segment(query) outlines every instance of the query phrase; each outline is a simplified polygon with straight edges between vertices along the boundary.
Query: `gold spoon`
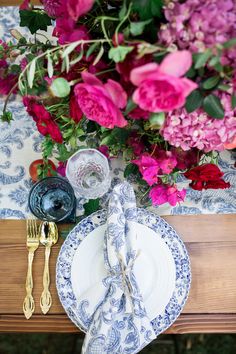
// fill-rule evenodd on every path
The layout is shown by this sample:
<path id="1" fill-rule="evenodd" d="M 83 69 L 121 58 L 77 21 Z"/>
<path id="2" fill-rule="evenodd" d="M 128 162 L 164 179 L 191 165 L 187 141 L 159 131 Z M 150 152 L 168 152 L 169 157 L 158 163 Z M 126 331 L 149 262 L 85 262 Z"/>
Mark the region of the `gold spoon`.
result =
<path id="1" fill-rule="evenodd" d="M 49 289 L 50 282 L 49 265 L 49 259 L 51 248 L 58 240 L 58 230 L 56 224 L 53 222 L 49 222 L 45 221 L 40 224 L 39 232 L 40 238 L 40 243 L 44 245 L 45 247 L 45 261 L 43 277 L 43 291 L 41 295 L 40 302 L 41 309 L 44 315 L 45 314 L 49 311 L 49 310 L 52 304 L 52 298 Z"/>

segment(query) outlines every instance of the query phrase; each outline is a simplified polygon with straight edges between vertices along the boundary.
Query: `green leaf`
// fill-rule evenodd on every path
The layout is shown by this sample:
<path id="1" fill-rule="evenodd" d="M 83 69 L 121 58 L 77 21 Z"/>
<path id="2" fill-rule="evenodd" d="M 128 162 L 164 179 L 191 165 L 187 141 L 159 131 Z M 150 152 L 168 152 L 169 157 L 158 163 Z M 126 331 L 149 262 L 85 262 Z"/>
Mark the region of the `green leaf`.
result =
<path id="1" fill-rule="evenodd" d="M 130 31 L 133 36 L 137 36 L 142 34 L 144 30 L 145 26 L 151 22 L 152 22 L 152 19 L 149 19 L 145 21 L 135 22 L 131 22 L 130 25 Z"/>
<path id="2" fill-rule="evenodd" d="M 230 88 L 230 86 L 226 84 L 220 84 L 219 86 L 218 84 L 218 89 L 222 91 L 226 91 L 227 92 Z"/>
<path id="3" fill-rule="evenodd" d="M 124 1 L 122 6 L 119 12 L 119 19 L 122 20 L 125 16 L 127 12 L 127 6 L 126 1 Z"/>
<path id="4" fill-rule="evenodd" d="M 100 199 L 98 198 L 96 199 L 91 199 L 86 203 L 84 204 L 85 216 L 87 216 L 97 211 L 98 209 L 99 211 L 100 205 Z"/>
<path id="5" fill-rule="evenodd" d="M 33 87 L 33 83 L 35 74 L 36 64 L 36 59 L 37 58 L 33 59 L 29 66 L 27 70 L 27 79 L 29 87 L 31 88 Z"/>
<path id="6" fill-rule="evenodd" d="M 67 47 L 66 48 L 62 54 L 62 58 L 64 58 L 68 56 L 78 45 L 78 41 L 74 42 L 73 42 Z"/>
<path id="7" fill-rule="evenodd" d="M 51 56 L 49 52 L 47 52 L 47 69 L 49 78 L 52 78 L 54 71 L 53 64 Z"/>
<path id="8" fill-rule="evenodd" d="M 195 90 L 187 97 L 185 107 L 188 113 L 190 113 L 194 111 L 202 105 L 203 99 L 203 98 L 199 90 Z"/>
<path id="9" fill-rule="evenodd" d="M 232 94 L 231 99 L 231 105 L 232 109 L 235 109 L 236 107 L 236 98 L 235 94 Z"/>
<path id="10" fill-rule="evenodd" d="M 110 49 L 108 55 L 109 59 L 111 59 L 115 61 L 116 63 L 124 61 L 125 57 L 126 59 L 127 54 L 131 52 L 134 48 L 135 47 L 129 46 L 118 46 Z"/>
<path id="11" fill-rule="evenodd" d="M 3 122 L 11 123 L 9 122 L 12 120 L 13 120 L 12 112 L 8 111 L 6 111 L 0 116 L 0 120 Z"/>
<path id="12" fill-rule="evenodd" d="M 159 17 L 159 19 L 162 15 L 162 10 L 163 4 L 162 0 L 133 0 L 133 11 L 137 12 L 138 13 L 141 20 L 144 20 L 149 19 L 155 17 Z"/>
<path id="13" fill-rule="evenodd" d="M 44 11 L 38 10 L 29 10 L 31 11 L 25 10 L 21 10 L 19 11 L 20 15 L 20 26 L 23 27 L 25 26 L 29 28 L 30 32 L 33 34 L 37 32 L 38 30 L 42 30 L 47 31 L 47 26 L 51 26 L 51 19 Z"/>
<path id="14" fill-rule="evenodd" d="M 93 66 L 97 66 L 96 65 L 100 60 L 102 57 L 104 53 L 104 48 L 102 44 L 100 48 L 100 49 L 94 61 L 93 62 Z"/>
<path id="15" fill-rule="evenodd" d="M 99 45 L 99 42 L 96 42 L 92 44 L 87 51 L 86 55 L 86 59 L 88 59 L 89 56 L 96 50 Z"/>
<path id="16" fill-rule="evenodd" d="M 131 163 L 127 165 L 124 171 L 124 178 L 126 178 L 130 176 L 132 174 L 137 174 L 138 170 L 138 166 L 134 164 Z"/>
<path id="17" fill-rule="evenodd" d="M 212 53 L 210 49 L 207 49 L 205 52 L 196 54 L 194 56 L 194 61 L 195 63 L 194 68 L 197 69 L 198 69 L 204 66 L 209 59 L 212 55 Z"/>
<path id="18" fill-rule="evenodd" d="M 231 47 L 236 45 L 236 38 L 233 38 L 231 39 L 230 40 L 225 42 L 224 44 L 223 42 L 223 47 L 226 49 L 232 48 Z"/>
<path id="19" fill-rule="evenodd" d="M 219 119 L 223 119 L 224 117 L 224 109 L 219 98 L 216 96 L 212 94 L 210 95 L 209 95 L 204 98 L 203 105 L 204 110 L 207 114 L 213 118 Z"/>
<path id="20" fill-rule="evenodd" d="M 211 77 L 204 81 L 202 87 L 203 85 L 203 88 L 207 90 L 211 89 L 216 86 L 219 82 L 220 81 L 220 77 L 217 75 L 212 77 Z"/>
<path id="21" fill-rule="evenodd" d="M 193 78 L 196 74 L 196 70 L 192 67 L 187 71 L 186 76 L 188 78 Z"/>
<path id="22" fill-rule="evenodd" d="M 209 64 L 208 62 L 209 66 L 213 66 L 213 67 L 220 62 L 220 57 L 216 56 L 214 57 L 212 57 L 209 62 Z"/>
<path id="23" fill-rule="evenodd" d="M 84 52 L 85 51 L 81 50 L 78 56 L 79 57 L 77 57 L 71 61 L 70 62 L 70 66 L 72 66 L 79 62 L 83 57 Z"/>
<path id="24" fill-rule="evenodd" d="M 137 107 L 137 103 L 136 105 L 131 98 L 130 98 L 127 103 L 127 105 L 125 111 L 125 115 L 129 114 L 131 111 Z"/>

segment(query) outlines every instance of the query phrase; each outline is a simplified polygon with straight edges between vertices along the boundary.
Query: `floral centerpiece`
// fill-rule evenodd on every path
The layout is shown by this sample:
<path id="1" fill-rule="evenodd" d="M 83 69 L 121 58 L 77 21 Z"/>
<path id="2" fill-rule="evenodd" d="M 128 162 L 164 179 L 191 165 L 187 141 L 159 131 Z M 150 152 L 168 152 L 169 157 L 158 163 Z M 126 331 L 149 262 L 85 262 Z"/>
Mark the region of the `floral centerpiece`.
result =
<path id="1" fill-rule="evenodd" d="M 0 43 L 0 94 L 7 95 L 1 119 L 9 122 L 14 118 L 6 107 L 11 94 L 21 93 L 27 112 L 35 122 L 38 130 L 44 137 L 42 144 L 43 163 L 38 168 L 39 177 L 55 172 L 50 160 L 52 156 L 58 160 L 57 173 L 64 173 L 67 159 L 77 150 L 86 146 L 98 149 L 109 158 L 122 157 L 126 164 L 125 177 L 132 175 L 152 201 L 154 206 L 168 202 L 173 206 L 185 199 L 186 189 L 178 190 L 176 183 L 181 174 L 190 180 L 190 187 L 197 190 L 212 188 L 229 188 L 229 184 L 222 179 L 223 174 L 217 166 L 218 152 L 236 146 L 236 3 L 232 0 L 186 0 L 182 1 L 156 0 L 106 0 L 41 0 L 42 6 L 34 7 L 29 0 L 25 0 L 20 7 L 21 27 L 28 27 L 33 37 L 28 41 L 18 30 L 12 29 L 13 41 Z M 39 30 L 46 30 L 49 25 L 53 26 L 53 38 L 49 38 Z"/>

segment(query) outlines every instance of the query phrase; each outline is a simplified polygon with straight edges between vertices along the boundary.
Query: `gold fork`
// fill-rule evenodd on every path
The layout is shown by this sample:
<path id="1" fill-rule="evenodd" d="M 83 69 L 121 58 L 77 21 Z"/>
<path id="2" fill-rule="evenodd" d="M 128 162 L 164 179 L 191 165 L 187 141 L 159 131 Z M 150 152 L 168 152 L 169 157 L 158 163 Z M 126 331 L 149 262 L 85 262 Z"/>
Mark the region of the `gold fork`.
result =
<path id="1" fill-rule="evenodd" d="M 26 318 L 27 319 L 29 319 L 32 315 L 34 311 L 35 307 L 34 299 L 33 298 L 32 294 L 33 284 L 32 269 L 32 265 L 34 257 L 34 253 L 38 247 L 39 245 L 39 237 L 37 225 L 35 219 L 28 219 L 26 220 L 27 232 L 27 237 L 28 259 L 28 267 L 25 286 L 26 288 L 26 296 L 23 303 L 23 311 Z"/>

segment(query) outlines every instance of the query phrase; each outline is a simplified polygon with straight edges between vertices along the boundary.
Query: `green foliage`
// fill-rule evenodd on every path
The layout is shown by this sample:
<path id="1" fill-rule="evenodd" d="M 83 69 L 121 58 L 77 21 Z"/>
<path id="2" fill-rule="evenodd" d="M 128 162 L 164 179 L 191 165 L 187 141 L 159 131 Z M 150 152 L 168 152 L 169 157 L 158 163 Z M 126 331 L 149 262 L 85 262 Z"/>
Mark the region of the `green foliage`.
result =
<path id="1" fill-rule="evenodd" d="M 125 169 L 124 172 L 124 177 L 126 178 L 133 174 L 135 174 L 135 175 L 139 172 L 138 170 L 138 166 L 132 163 L 128 164 L 127 164 Z"/>
<path id="2" fill-rule="evenodd" d="M 223 119 L 224 117 L 224 109 L 219 98 L 216 96 L 212 94 L 205 97 L 203 103 L 203 108 L 206 113 L 213 118 L 218 119 Z"/>
<path id="3" fill-rule="evenodd" d="M 13 120 L 12 112 L 8 111 L 5 111 L 5 113 L 4 111 L 0 117 L 0 120 L 3 122 L 11 123 L 9 122 Z"/>
<path id="4" fill-rule="evenodd" d="M 33 34 L 37 32 L 39 30 L 47 30 L 47 26 L 51 26 L 51 18 L 44 12 L 40 10 L 29 10 L 31 11 L 25 10 L 21 10 L 19 11 L 20 15 L 20 26 L 23 27 L 27 26 L 32 34 Z"/>
<path id="5" fill-rule="evenodd" d="M 84 216 L 87 216 L 95 212 L 100 209 L 100 198 L 96 198 L 98 199 L 91 199 L 86 203 L 84 205 L 84 209 L 85 211 Z"/>
<path id="6" fill-rule="evenodd" d="M 198 108 L 201 107 L 203 101 L 203 97 L 200 92 L 199 90 L 195 90 L 187 97 L 185 107 L 188 113 L 190 113 L 194 111 Z"/>
<path id="7" fill-rule="evenodd" d="M 111 48 L 109 51 L 108 55 L 109 59 L 111 59 L 115 61 L 116 63 L 124 61 L 125 57 L 126 59 L 127 54 L 131 52 L 134 48 L 135 47 L 129 46 L 123 46 L 119 45 L 119 46 Z"/>
<path id="8" fill-rule="evenodd" d="M 130 32 L 133 36 L 137 36 L 142 34 L 146 25 L 152 22 L 152 19 L 149 19 L 145 21 L 135 22 L 131 22 L 130 25 Z"/>
<path id="9" fill-rule="evenodd" d="M 212 89 L 219 83 L 220 79 L 221 78 L 217 75 L 216 75 L 214 76 L 213 76 L 209 78 L 204 81 L 202 87 L 203 85 L 203 88 L 207 90 Z"/>
<path id="10" fill-rule="evenodd" d="M 133 8 L 132 6 L 133 11 L 138 13 L 141 20 L 145 20 L 149 19 L 153 17 L 159 17 L 159 19 L 162 15 L 163 0 L 133 0 Z"/>
<path id="11" fill-rule="evenodd" d="M 236 95 L 234 94 L 232 94 L 231 99 L 231 105 L 232 109 L 235 109 L 236 107 Z"/>
<path id="12" fill-rule="evenodd" d="M 206 51 L 202 53 L 198 53 L 193 55 L 194 61 L 195 65 L 194 63 L 194 68 L 197 69 L 198 69 L 205 66 L 205 65 L 212 55 L 212 53 L 210 49 L 207 49 Z"/>

